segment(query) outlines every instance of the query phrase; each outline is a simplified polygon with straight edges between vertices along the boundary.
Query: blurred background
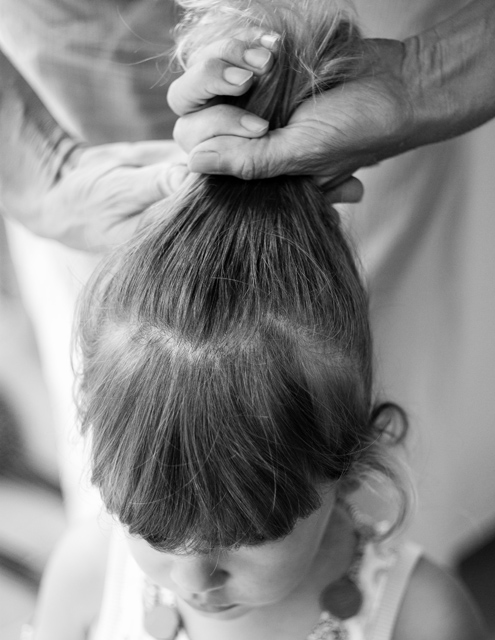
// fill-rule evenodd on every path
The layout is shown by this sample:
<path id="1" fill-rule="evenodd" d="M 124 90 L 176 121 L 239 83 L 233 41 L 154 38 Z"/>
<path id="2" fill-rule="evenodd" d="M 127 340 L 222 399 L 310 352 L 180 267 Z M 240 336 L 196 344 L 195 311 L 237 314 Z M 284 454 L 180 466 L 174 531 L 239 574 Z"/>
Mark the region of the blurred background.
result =
<path id="1" fill-rule="evenodd" d="M 0 218 L 0 637 L 4 640 L 18 640 L 21 624 L 31 618 L 41 573 L 51 550 L 64 529 L 66 520 L 58 474 L 55 439 L 51 411 L 43 376 L 36 342 L 30 321 L 22 302 L 7 242 L 4 223 Z"/>

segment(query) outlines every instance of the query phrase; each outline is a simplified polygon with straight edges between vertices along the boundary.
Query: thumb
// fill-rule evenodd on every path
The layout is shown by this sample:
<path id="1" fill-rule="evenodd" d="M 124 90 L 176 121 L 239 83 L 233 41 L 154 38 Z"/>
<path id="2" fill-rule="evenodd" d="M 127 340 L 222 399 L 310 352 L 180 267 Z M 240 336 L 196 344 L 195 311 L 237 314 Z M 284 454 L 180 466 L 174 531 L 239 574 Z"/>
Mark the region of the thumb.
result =
<path id="1" fill-rule="evenodd" d="M 191 172 L 209 174 L 222 174 L 231 175 L 246 180 L 271 177 L 283 173 L 282 163 L 274 153 L 271 135 L 269 133 L 261 138 L 251 139 L 233 136 L 219 136 L 208 140 L 198 145 L 191 151 L 188 162 L 188 167 Z"/>
<path id="2" fill-rule="evenodd" d="M 137 186 L 136 195 L 139 199 L 139 205 L 143 207 L 148 207 L 158 201 L 168 197 L 177 191 L 189 174 L 187 166 L 182 164 L 158 163 L 134 170 L 133 177 L 133 183 Z"/>
<path id="3" fill-rule="evenodd" d="M 352 176 L 335 185 L 335 179 L 331 179 L 322 176 L 318 176 L 315 181 L 327 195 L 328 202 L 332 204 L 343 203 L 356 203 L 362 200 L 364 193 L 364 188 L 362 182 L 354 176 Z"/>
<path id="4" fill-rule="evenodd" d="M 163 173 L 161 173 L 159 180 L 159 185 L 164 197 L 167 197 L 174 193 L 179 189 L 190 174 L 190 172 L 186 164 L 173 164 L 168 166 Z"/>

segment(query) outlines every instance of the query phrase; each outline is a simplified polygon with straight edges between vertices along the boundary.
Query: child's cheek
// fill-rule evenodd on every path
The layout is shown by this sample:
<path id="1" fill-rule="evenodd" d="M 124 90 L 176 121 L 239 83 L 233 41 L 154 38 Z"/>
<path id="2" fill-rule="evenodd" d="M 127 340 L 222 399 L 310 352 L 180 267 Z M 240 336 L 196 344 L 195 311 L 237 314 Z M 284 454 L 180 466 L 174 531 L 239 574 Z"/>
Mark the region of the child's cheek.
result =
<path id="1" fill-rule="evenodd" d="M 289 595 L 303 580 L 307 572 L 307 568 L 304 563 L 294 562 L 292 563 L 286 563 L 274 566 L 268 567 L 258 579 L 258 591 L 267 603 L 279 601 Z"/>
<path id="2" fill-rule="evenodd" d="M 138 565 L 141 569 L 154 583 L 167 588 L 173 590 L 173 584 L 170 577 L 171 565 L 171 561 L 167 554 L 157 551 L 149 546 L 145 541 L 128 536 L 127 541 L 131 554 Z"/>

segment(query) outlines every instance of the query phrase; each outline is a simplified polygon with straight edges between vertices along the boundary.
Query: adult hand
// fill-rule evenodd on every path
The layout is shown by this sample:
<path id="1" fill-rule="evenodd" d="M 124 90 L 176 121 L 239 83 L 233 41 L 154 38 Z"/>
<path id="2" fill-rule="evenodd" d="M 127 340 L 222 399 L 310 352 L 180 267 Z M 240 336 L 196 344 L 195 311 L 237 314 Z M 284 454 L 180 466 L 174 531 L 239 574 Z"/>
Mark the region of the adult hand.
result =
<path id="1" fill-rule="evenodd" d="M 174 192 L 189 173 L 185 165 L 186 155 L 171 141 L 149 141 L 134 143 L 114 143 L 91 147 L 77 147 L 63 167 L 62 174 L 44 193 L 39 201 L 37 195 L 41 190 L 34 183 L 32 192 L 25 192 L 12 203 L 12 208 L 18 207 L 23 213 L 16 217 L 38 235 L 54 239 L 74 248 L 96 252 L 107 250 L 131 237 L 144 218 L 142 213 L 150 206 Z"/>
<path id="2" fill-rule="evenodd" d="M 302 104 L 295 112 L 286 127 L 268 132 L 266 122 L 236 107 L 223 104 L 209 106 L 211 97 L 218 95 L 238 95 L 248 89 L 254 80 L 253 74 L 265 73 L 271 67 L 276 51 L 270 55 L 268 64 L 256 70 L 252 65 L 252 45 L 233 39 L 212 45 L 202 52 L 202 60 L 191 65 L 184 75 L 171 85 L 169 95 L 170 106 L 180 117 L 174 131 L 175 140 L 189 153 L 188 166 L 191 171 L 203 173 L 226 173 L 245 179 L 261 178 L 284 174 L 312 174 L 323 187 L 336 188 L 333 201 L 358 200 L 362 194 L 362 187 L 356 179 L 348 180 L 354 171 L 401 151 L 410 128 L 411 112 L 407 87 L 403 83 L 402 68 L 406 53 L 403 43 L 390 40 L 367 40 L 363 42 L 363 57 L 368 62 L 361 76 Z M 238 72 L 238 83 L 245 75 L 243 84 L 229 82 L 234 70 Z M 255 51 L 268 51 L 260 46 Z"/>
<path id="3" fill-rule="evenodd" d="M 139 214 L 156 202 L 170 195 L 188 172 L 185 166 L 186 156 L 173 141 L 160 141 L 106 144 L 92 147 L 79 144 L 62 128 L 14 65 L 0 49 L 0 210 L 36 234 L 56 240 L 75 248 L 92 251 L 103 251 L 131 236 L 144 217 Z"/>
<path id="4" fill-rule="evenodd" d="M 196 110 L 209 105 L 208 98 L 219 95 L 236 95 L 249 87 L 251 79 L 242 84 L 226 82 L 225 73 L 232 74 L 232 69 L 251 69 L 245 55 L 248 45 L 234 40 L 207 48 L 201 68 L 195 62 L 170 89 L 171 106 L 181 117 L 176 125 L 175 138 L 189 154 L 188 165 L 191 171 L 207 173 L 227 173 L 246 179 L 267 177 L 282 174 L 307 174 L 317 176 L 322 185 L 340 184 L 358 168 L 371 165 L 415 147 L 448 139 L 474 129 L 495 116 L 495 85 L 492 80 L 495 61 L 495 3 L 484 0 L 473 0 L 451 17 L 427 30 L 402 42 L 380 39 L 363 41 L 362 58 L 365 66 L 359 77 L 302 104 L 296 111 L 286 127 L 265 133 L 258 123 L 259 131 L 252 133 L 246 125 L 246 112 L 224 105 L 214 105 L 196 114 Z"/>

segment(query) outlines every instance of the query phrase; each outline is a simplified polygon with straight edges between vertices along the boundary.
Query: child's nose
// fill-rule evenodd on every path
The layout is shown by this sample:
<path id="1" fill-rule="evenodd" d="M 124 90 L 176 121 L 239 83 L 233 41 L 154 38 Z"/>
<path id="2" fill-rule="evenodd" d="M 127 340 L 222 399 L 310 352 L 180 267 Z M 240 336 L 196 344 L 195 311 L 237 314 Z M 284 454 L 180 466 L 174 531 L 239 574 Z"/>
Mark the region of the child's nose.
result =
<path id="1" fill-rule="evenodd" d="M 229 576 L 228 572 L 219 567 L 217 563 L 207 558 L 180 558 L 175 561 L 172 568 L 170 576 L 174 583 L 183 591 L 191 593 L 201 593 L 221 588 L 226 582 Z"/>

